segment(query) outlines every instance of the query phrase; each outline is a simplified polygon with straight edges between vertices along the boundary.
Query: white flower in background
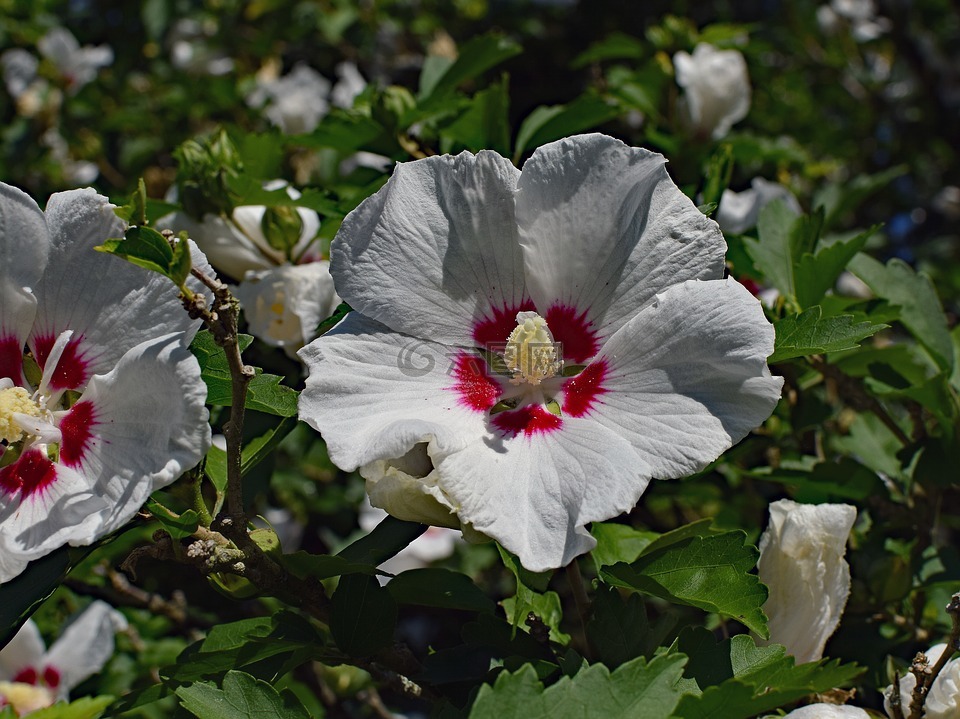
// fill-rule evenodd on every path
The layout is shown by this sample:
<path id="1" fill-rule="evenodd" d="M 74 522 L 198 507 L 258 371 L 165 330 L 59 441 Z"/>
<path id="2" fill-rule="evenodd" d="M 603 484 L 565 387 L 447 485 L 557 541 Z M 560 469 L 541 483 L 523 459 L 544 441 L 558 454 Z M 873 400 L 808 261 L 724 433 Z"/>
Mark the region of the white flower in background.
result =
<path id="1" fill-rule="evenodd" d="M 241 281 L 234 291 L 242 305 L 251 333 L 269 345 L 281 347 L 292 354 L 315 336 L 316 326 L 336 309 L 340 301 L 334 290 L 328 262 L 321 260 L 316 246 L 320 220 L 316 211 L 301 207 L 270 208 L 259 205 L 235 207 L 230 219 L 208 213 L 200 223 L 181 211 L 159 219 L 155 226 L 176 232 L 186 231 L 202 250 L 215 268 Z M 275 180 L 264 185 L 269 191 L 286 187 L 285 181 Z M 285 225 L 266 227 L 272 221 L 269 212 L 285 221 Z M 294 200 L 301 196 L 294 188 L 287 187 L 287 194 Z"/>
<path id="2" fill-rule="evenodd" d="M 51 157 L 61 169 L 65 181 L 69 184 L 76 186 L 89 185 L 99 176 L 99 168 L 96 163 L 88 161 L 77 161 L 70 156 L 68 144 L 56 127 L 50 127 L 41 138 L 41 143 L 49 148 Z"/>
<path id="3" fill-rule="evenodd" d="M 338 79 L 331 92 L 330 99 L 334 106 L 347 109 L 352 108 L 356 97 L 361 94 L 368 84 L 355 64 L 351 62 L 344 62 L 337 65 L 335 69 Z"/>
<path id="4" fill-rule="evenodd" d="M 751 90 L 746 63 L 742 54 L 735 49 L 722 50 L 705 43 L 699 43 L 691 54 L 682 51 L 675 54 L 673 58 L 677 84 L 684 90 L 680 105 L 688 126 L 697 137 L 718 139 L 724 137 L 734 124 L 746 117 L 750 108 Z"/>
<path id="5" fill-rule="evenodd" d="M 357 310 L 299 353 L 311 372 L 300 400 L 300 417 L 322 433 L 335 464 L 366 476 L 372 503 L 400 518 L 474 530 L 497 540 L 534 571 L 562 566 L 596 545 L 585 525 L 632 509 L 651 478 L 674 478 L 698 471 L 765 419 L 778 401 L 782 380 L 771 376 L 764 360 L 773 349 L 773 331 L 758 301 L 733 280 L 722 280 L 725 243 L 715 223 L 704 217 L 667 176 L 664 157 L 602 135 L 582 135 L 541 146 L 520 170 L 494 152 L 438 156 L 398 165 L 388 184 L 347 216 L 331 248 L 331 270 L 339 294 Z"/>
<path id="6" fill-rule="evenodd" d="M 793 710 L 781 718 L 786 719 L 871 719 L 871 715 L 861 708 L 848 705 L 840 705 L 824 703 L 809 704 L 809 705 Z M 777 719 L 782 719 L 778 716 Z"/>
<path id="7" fill-rule="evenodd" d="M 28 563 L 65 544 L 86 545 L 115 530 L 129 520 L 153 491 L 169 484 L 200 460 L 210 445 L 205 389 L 195 357 L 185 348 L 199 326 L 181 308 L 170 280 L 92 249 L 108 238 L 122 236 L 124 228 L 108 201 L 90 189 L 53 194 L 43 213 L 32 199 L 18 189 L 0 183 L 0 432 L 3 442 L 0 476 L 0 583 L 18 575 Z M 205 262 L 197 251 L 194 264 Z"/>
<path id="8" fill-rule="evenodd" d="M 723 192 L 715 218 L 720 227 L 725 233 L 740 234 L 756 226 L 761 211 L 767 204 L 781 198 L 788 207 L 798 214 L 802 211 L 799 203 L 787 187 L 758 177 L 751 179 L 751 188 L 737 193 L 728 189 Z"/>
<path id="9" fill-rule="evenodd" d="M 127 622 L 123 615 L 103 601 L 95 600 L 69 623 L 48 651 L 35 623 L 30 619 L 0 652 L 0 705 L 9 704 L 21 715 L 49 706 L 58 700 L 66 700 L 70 690 L 103 668 L 114 652 L 114 633 L 127 629 Z"/>
<path id="10" fill-rule="evenodd" d="M 821 659 L 827 640 L 837 628 L 850 590 L 850 574 L 848 565 L 844 558 L 848 536 L 856 519 L 856 507 L 844 504 L 806 505 L 783 499 L 769 505 L 770 521 L 760 540 L 759 578 L 769 589 L 769 596 L 763 608 L 769 619 L 770 638 L 765 644 L 782 643 L 799 664 Z"/>
<path id="11" fill-rule="evenodd" d="M 58 27 L 50 30 L 38 41 L 37 47 L 41 54 L 52 62 L 60 75 L 66 82 L 68 90 L 72 95 L 95 78 L 99 70 L 112 64 L 114 58 L 113 49 L 106 45 L 81 47 L 70 31 L 65 28 Z"/>
<path id="12" fill-rule="evenodd" d="M 932 684 L 924 705 L 923 719 L 957 719 L 960 715 L 960 658 L 954 658 L 947 662 Z M 909 671 L 899 679 L 902 712 L 904 717 L 910 716 L 909 706 L 912 699 L 912 693 L 916 685 L 916 677 Z M 947 648 L 946 644 L 933 645 L 925 654 L 931 666 L 937 663 Z M 884 690 L 884 708 L 889 716 L 893 716 L 891 703 L 892 695 L 892 686 Z"/>
<path id="13" fill-rule="evenodd" d="M 230 218 L 207 213 L 199 222 L 184 212 L 173 213 L 160 218 L 155 225 L 159 228 L 169 229 L 176 233 L 186 231 L 217 270 L 237 279 L 242 279 L 248 271 L 267 270 L 284 264 L 308 261 L 319 258 L 316 248 L 316 237 L 320 227 L 320 219 L 316 211 L 302 207 L 288 208 L 296 213 L 295 219 L 289 212 L 288 224 L 299 227 L 295 237 L 269 237 L 263 225 L 268 208 L 262 205 L 245 205 L 234 208 Z M 289 198 L 296 200 L 301 194 L 282 180 L 274 180 L 263 185 L 266 190 L 277 190 L 285 187 Z"/>
<path id="14" fill-rule="evenodd" d="M 330 81 L 314 69 L 303 63 L 298 63 L 288 74 L 281 77 L 258 78 L 256 89 L 247 96 L 247 104 L 253 107 L 264 107 L 264 113 L 268 120 L 286 134 L 299 134 L 312 132 L 329 110 Z"/>
<path id="15" fill-rule="evenodd" d="M 39 62 L 35 55 L 21 48 L 6 50 L 0 57 L 0 65 L 2 69 L 3 79 L 9 93 L 14 99 L 19 98 L 36 79 Z"/>
<path id="16" fill-rule="evenodd" d="M 316 336 L 316 329 L 320 322 L 330 316 L 341 302 L 336 294 L 327 261 L 320 260 L 302 265 L 286 265 L 266 270 L 247 272 L 243 281 L 235 288 L 235 295 L 241 302 L 251 333 L 269 345 L 296 351 Z"/>
<path id="17" fill-rule="evenodd" d="M 217 29 L 216 22 L 212 20 L 203 22 L 190 18 L 180 18 L 173 24 L 169 36 L 170 58 L 174 67 L 185 72 L 215 76 L 226 75 L 234 69 L 234 61 L 223 53 L 215 50 L 207 42 L 214 37 Z"/>
<path id="18" fill-rule="evenodd" d="M 431 526 L 427 530 L 394 556 L 379 565 L 380 570 L 396 575 L 408 570 L 426 567 L 453 554 L 457 544 L 463 541 L 458 531 L 444 527 Z M 387 516 L 387 512 L 371 505 L 369 499 L 365 497 L 359 511 L 359 524 L 362 531 L 369 533 Z M 390 578 L 378 575 L 378 580 L 385 584 Z"/>
<path id="19" fill-rule="evenodd" d="M 817 20 L 820 27 L 825 33 L 833 34 L 839 31 L 843 23 L 848 24 L 853 38 L 858 42 L 868 42 L 878 38 L 891 29 L 891 23 L 889 19 L 878 15 L 874 0 L 832 0 L 829 4 L 821 5 L 817 10 Z"/>

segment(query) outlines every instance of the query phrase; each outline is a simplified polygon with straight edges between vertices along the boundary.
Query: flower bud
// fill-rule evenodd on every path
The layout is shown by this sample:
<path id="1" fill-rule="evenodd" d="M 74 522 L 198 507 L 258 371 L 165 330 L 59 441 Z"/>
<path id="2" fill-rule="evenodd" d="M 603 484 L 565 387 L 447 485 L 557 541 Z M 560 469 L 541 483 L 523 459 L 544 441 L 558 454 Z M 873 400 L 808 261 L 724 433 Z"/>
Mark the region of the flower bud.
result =
<path id="1" fill-rule="evenodd" d="M 856 518 L 856 510 L 852 505 L 840 504 L 805 505 L 784 499 L 770 505 L 770 523 L 760 540 L 759 577 L 771 592 L 763 608 L 769 619 L 770 643 L 782 643 L 799 664 L 821 659 L 827 640 L 837 628 L 850 590 L 850 571 L 844 556 L 847 539 Z"/>

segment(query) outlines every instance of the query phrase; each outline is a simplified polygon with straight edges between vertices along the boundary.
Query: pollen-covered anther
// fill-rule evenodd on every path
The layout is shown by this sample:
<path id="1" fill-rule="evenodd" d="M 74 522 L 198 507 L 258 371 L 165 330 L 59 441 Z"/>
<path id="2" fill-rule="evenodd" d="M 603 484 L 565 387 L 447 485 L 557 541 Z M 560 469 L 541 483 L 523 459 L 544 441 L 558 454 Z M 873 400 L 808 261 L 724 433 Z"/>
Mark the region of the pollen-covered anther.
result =
<path id="1" fill-rule="evenodd" d="M 28 391 L 21 387 L 16 386 L 0 389 L 0 438 L 10 444 L 19 441 L 25 433 L 21 422 L 17 421 L 16 414 L 27 415 L 31 417 L 40 417 L 41 411 L 37 403 L 32 400 Z"/>
<path id="2" fill-rule="evenodd" d="M 557 375 L 562 369 L 563 363 L 560 350 L 544 318 L 535 312 L 527 311 L 517 313 L 517 326 L 509 335 L 504 353 L 504 362 L 513 375 L 511 383 L 516 384 L 527 383 L 538 386 L 543 380 Z"/>

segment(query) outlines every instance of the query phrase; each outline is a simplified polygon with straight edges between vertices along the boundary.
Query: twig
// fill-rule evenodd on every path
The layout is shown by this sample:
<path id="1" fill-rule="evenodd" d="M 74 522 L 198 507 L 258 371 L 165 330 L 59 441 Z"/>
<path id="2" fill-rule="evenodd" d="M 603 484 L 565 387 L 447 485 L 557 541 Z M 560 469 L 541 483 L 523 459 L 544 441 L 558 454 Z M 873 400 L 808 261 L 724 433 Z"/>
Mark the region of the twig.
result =
<path id="1" fill-rule="evenodd" d="M 912 441 L 887 412 L 880 402 L 874 397 L 866 392 L 858 380 L 847 375 L 834 365 L 829 364 L 821 358 L 816 356 L 808 357 L 811 366 L 824 377 L 833 381 L 841 398 L 853 409 L 861 411 L 870 411 L 889 429 L 903 446 L 910 446 Z"/>
<path id="2" fill-rule="evenodd" d="M 919 653 L 915 658 L 910 670 L 918 679 L 911 698 L 909 719 L 921 719 L 925 701 L 931 689 L 939 674 L 955 652 L 960 648 L 960 592 L 953 595 L 946 608 L 952 619 L 952 630 L 945 647 L 935 664 L 931 668 L 925 654 Z"/>

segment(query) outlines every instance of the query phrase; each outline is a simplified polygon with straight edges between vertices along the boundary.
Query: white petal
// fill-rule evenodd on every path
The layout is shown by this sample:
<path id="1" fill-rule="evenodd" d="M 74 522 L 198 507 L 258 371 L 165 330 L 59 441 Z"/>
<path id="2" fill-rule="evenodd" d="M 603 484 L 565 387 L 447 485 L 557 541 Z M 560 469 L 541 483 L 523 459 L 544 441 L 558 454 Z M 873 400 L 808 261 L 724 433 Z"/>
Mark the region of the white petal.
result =
<path id="1" fill-rule="evenodd" d="M 366 489 L 372 506 L 386 511 L 400 519 L 419 522 L 439 527 L 460 528 L 461 524 L 454 505 L 439 485 L 440 476 L 428 454 L 426 442 L 417 445 L 403 456 L 395 459 L 379 460 L 362 466 L 359 471 L 366 481 Z"/>
<path id="2" fill-rule="evenodd" d="M 348 215 L 331 247 L 331 269 L 339 295 L 355 309 L 394 330 L 449 345 L 472 346 L 486 342 L 484 327 L 498 318 L 510 320 L 506 333 L 498 331 L 494 341 L 502 342 L 515 324 L 514 316 L 526 299 L 513 196 L 519 172 L 505 158 L 484 150 L 477 155 L 437 156 L 398 165 L 388 184 Z"/>
<path id="3" fill-rule="evenodd" d="M 34 321 L 37 301 L 33 291 L 40 279 L 47 263 L 49 240 L 44 217 L 36 203 L 27 195 L 15 187 L 0 183 L 0 377 L 9 377 L 18 383 L 22 383 L 21 368 L 23 348 Z"/>
<path id="4" fill-rule="evenodd" d="M 440 458 L 437 462 L 442 488 L 460 505 L 459 518 L 478 531 L 494 539 L 518 556 L 523 566 L 532 571 L 543 571 L 564 566 L 577 556 L 590 550 L 597 544 L 585 527 L 586 523 L 608 519 L 632 508 L 648 484 L 650 469 L 624 438 L 588 419 L 566 418 L 555 429 L 522 431 L 514 435 L 491 428 L 487 436 L 458 451 Z"/>
<path id="5" fill-rule="evenodd" d="M 199 327 L 199 320 L 191 320 L 180 304 L 177 290 L 170 280 L 158 274 L 149 272 L 119 258 L 92 249 L 109 238 L 123 237 L 124 227 L 106 198 L 89 189 L 53 194 L 45 212 L 52 243 L 49 263 L 36 291 L 39 303 L 36 324 L 30 339 L 31 349 L 51 345 L 60 333 L 70 328 L 77 343 L 73 356 L 82 367 L 77 371 L 87 377 L 110 370 L 124 353 L 145 340 L 172 332 L 183 332 L 187 343 Z"/>
<path id="6" fill-rule="evenodd" d="M 93 533 L 98 525 L 97 515 L 107 507 L 107 501 L 96 492 L 92 481 L 68 466 L 49 462 L 35 448 L 26 452 L 14 463 L 0 470 L 0 572 L 0 582 L 7 581 L 20 573 L 28 562 L 46 555 L 69 542 L 75 542 Z M 19 478 L 24 482 L 23 489 L 15 489 Z"/>
<path id="7" fill-rule="evenodd" d="M 856 706 L 821 703 L 807 705 L 792 711 L 785 715 L 782 719 L 871 719 L 871 715 L 864 710 Z"/>
<path id="8" fill-rule="evenodd" d="M 87 544 L 119 527 L 132 517 L 152 492 L 173 482 L 185 471 L 196 465 L 212 444 L 206 404 L 206 391 L 196 359 L 182 346 L 178 335 L 169 335 L 142 343 L 125 354 L 109 374 L 92 378 L 83 394 L 68 416 L 60 424 L 65 437 L 61 450 L 61 461 L 75 467 L 94 483 L 98 494 L 110 503 L 98 516 L 98 527 L 73 544 Z"/>
<path id="9" fill-rule="evenodd" d="M 44 655 L 46 648 L 38 628 L 32 619 L 28 619 L 21 627 L 17 633 L 0 651 L 0 680 L 8 681 L 13 679 L 21 669 L 38 666 Z"/>
<path id="10" fill-rule="evenodd" d="M 241 302 L 251 333 L 269 345 L 297 350 L 312 339 L 319 323 L 331 315 L 341 301 L 335 292 L 328 261 L 318 261 L 301 265 L 286 265 L 268 270 L 247 273 L 242 283 L 234 289 L 234 294 Z"/>
<path id="11" fill-rule="evenodd" d="M 58 688 L 62 696 L 85 679 L 101 670 L 114 653 L 114 634 L 126 628 L 127 623 L 123 615 L 105 602 L 97 600 L 92 603 L 70 623 L 51 647 L 45 658 L 46 665 L 51 666 L 60 673 L 61 683 Z"/>
<path id="12" fill-rule="evenodd" d="M 765 359 L 773 350 L 774 333 L 757 299 L 732 279 L 706 282 L 691 281 L 672 287 L 656 297 L 656 301 L 641 311 L 604 345 L 593 366 L 582 373 L 585 380 L 596 371 L 602 391 L 587 385 L 575 392 L 584 380 L 567 382 L 563 405 L 564 413 L 587 416 L 630 440 L 657 479 L 686 476 L 703 468 L 765 420 L 776 406 L 784 380 L 771 376 Z"/>
<path id="13" fill-rule="evenodd" d="M 220 271 L 238 280 L 242 278 L 247 271 L 269 269 L 275 265 L 261 253 L 252 239 L 247 237 L 238 229 L 219 216 L 210 214 L 204 216 L 202 222 L 198 222 L 184 212 L 177 212 L 160 218 L 156 224 L 157 229 L 168 229 L 177 234 L 184 230 L 206 256 L 210 263 Z"/>
<path id="14" fill-rule="evenodd" d="M 437 447 L 449 452 L 483 435 L 486 411 L 465 406 L 461 395 L 453 389 L 459 380 L 450 374 L 453 357 L 449 348 L 392 332 L 381 324 L 352 312 L 336 327 L 301 350 L 299 355 L 310 372 L 299 401 L 300 417 L 323 435 L 331 459 L 347 472 L 376 461 L 402 457 L 418 443 L 429 442 L 432 454 Z"/>
<path id="15" fill-rule="evenodd" d="M 590 358 L 599 346 L 656 294 L 670 285 L 690 279 L 715 279 L 722 276 L 725 243 L 715 223 L 703 216 L 667 175 L 664 157 L 602 135 L 581 135 L 541 146 L 525 164 L 518 185 L 517 212 L 529 290 L 541 315 L 545 316 L 558 340 L 567 345 L 570 341 L 547 313 L 552 306 L 572 308 L 575 315 L 585 311 L 588 328 L 595 340 L 593 352 L 584 351 L 574 360 L 580 363 Z"/>
<path id="16" fill-rule="evenodd" d="M 783 644 L 799 663 L 820 660 L 827 640 L 838 626 L 850 589 L 850 571 L 844 557 L 847 539 L 856 517 L 856 507 L 843 504 L 804 505 L 788 500 L 780 500 L 770 505 L 770 522 L 760 541 L 759 577 L 771 591 L 763 609 L 769 618 L 770 639 L 766 642 Z"/>

